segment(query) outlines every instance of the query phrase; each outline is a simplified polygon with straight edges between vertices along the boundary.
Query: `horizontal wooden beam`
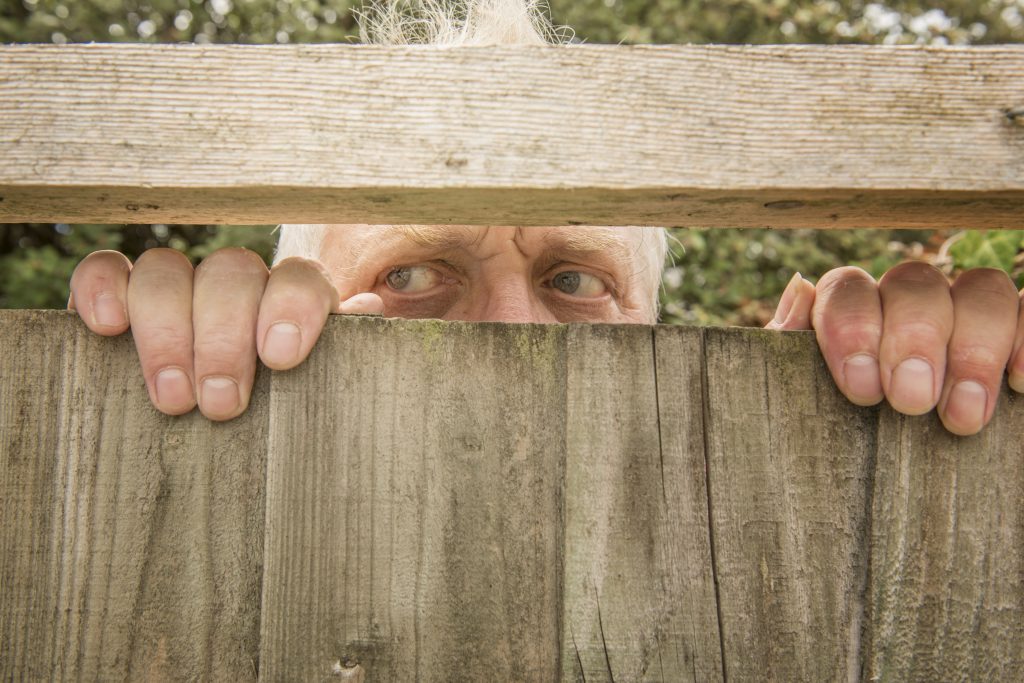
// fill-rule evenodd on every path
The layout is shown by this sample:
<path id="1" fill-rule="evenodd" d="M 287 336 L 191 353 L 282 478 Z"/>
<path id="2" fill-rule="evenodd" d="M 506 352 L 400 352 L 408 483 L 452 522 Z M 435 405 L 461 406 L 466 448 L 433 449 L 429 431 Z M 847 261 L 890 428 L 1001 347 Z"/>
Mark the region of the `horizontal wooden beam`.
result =
<path id="1" fill-rule="evenodd" d="M 595 46 L 432 49 L 355 46 L 16 45 L 0 47 L 0 221 L 224 223 L 319 222 L 514 224 L 646 224 L 709 227 L 1024 227 L 1024 86 L 1024 46 L 953 48 L 830 46 Z"/>

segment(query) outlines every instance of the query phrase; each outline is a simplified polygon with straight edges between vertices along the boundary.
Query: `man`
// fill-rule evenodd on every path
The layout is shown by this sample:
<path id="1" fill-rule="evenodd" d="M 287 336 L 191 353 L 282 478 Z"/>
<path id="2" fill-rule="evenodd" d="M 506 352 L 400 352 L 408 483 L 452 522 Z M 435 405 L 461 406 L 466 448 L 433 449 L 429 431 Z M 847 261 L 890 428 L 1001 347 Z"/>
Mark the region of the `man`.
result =
<path id="1" fill-rule="evenodd" d="M 271 369 L 288 369 L 301 363 L 312 349 L 329 312 L 484 321 L 654 323 L 665 244 L 661 229 L 630 227 L 390 226 L 284 226 L 273 272 L 249 251 L 228 249 L 215 253 L 194 270 L 182 254 L 163 249 L 148 251 L 133 265 L 117 252 L 96 252 L 81 262 L 72 279 L 70 308 L 78 311 L 92 331 L 111 336 L 132 327 L 151 400 L 158 409 L 174 416 L 198 407 L 210 419 L 225 420 L 239 415 L 247 406 L 258 356 Z M 974 434 L 991 419 L 1005 370 L 1015 391 L 1024 390 L 1024 327 L 1018 320 L 1019 296 L 1005 272 L 983 268 L 963 274 L 951 288 L 941 273 L 927 265 L 910 263 L 891 269 L 878 284 L 861 269 L 843 268 L 827 272 L 815 286 L 796 274 L 783 294 L 772 329 L 813 329 L 838 388 L 853 402 L 865 406 L 887 399 L 900 412 L 919 415 L 937 406 L 945 427 L 958 434 Z M 462 9 L 433 0 L 422 0 L 421 14 L 410 18 L 390 5 L 380 5 L 363 16 L 364 39 L 380 43 L 426 42 L 449 45 L 543 42 L 551 32 L 530 0 L 472 0 Z"/>

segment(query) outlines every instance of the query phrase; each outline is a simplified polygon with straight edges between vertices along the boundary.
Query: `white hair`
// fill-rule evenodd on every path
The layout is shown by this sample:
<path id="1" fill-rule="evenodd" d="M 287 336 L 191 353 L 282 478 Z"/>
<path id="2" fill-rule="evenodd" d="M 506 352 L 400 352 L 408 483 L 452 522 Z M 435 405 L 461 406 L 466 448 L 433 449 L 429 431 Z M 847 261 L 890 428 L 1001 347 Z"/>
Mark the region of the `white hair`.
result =
<path id="1" fill-rule="evenodd" d="M 355 13 L 359 21 L 361 38 L 364 43 L 382 45 L 423 44 L 441 46 L 534 45 L 567 43 L 571 37 L 570 29 L 552 27 L 539 0 L 375 0 L 364 9 Z M 329 225 L 287 224 L 281 225 L 274 263 L 294 255 L 318 260 Z M 657 227 L 636 227 L 643 232 L 642 260 L 646 262 L 640 279 L 650 287 L 653 318 L 657 318 L 659 289 L 667 250 L 667 231 Z"/>

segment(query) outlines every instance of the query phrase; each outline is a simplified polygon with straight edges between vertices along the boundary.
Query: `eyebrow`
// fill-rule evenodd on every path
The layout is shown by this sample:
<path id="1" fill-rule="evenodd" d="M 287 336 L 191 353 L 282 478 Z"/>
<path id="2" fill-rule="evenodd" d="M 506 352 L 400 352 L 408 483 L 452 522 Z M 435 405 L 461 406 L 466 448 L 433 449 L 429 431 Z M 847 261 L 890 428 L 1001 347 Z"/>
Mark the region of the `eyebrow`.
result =
<path id="1" fill-rule="evenodd" d="M 397 245 L 403 242 L 410 242 L 421 247 L 443 251 L 458 249 L 474 241 L 471 226 L 425 225 L 381 225 L 372 237 L 368 236 L 351 251 L 351 260 L 353 264 L 359 265 L 368 251 L 370 244 L 388 243 Z"/>
<path id="2" fill-rule="evenodd" d="M 599 255 L 609 266 L 617 264 L 625 267 L 627 277 L 632 277 L 636 270 L 636 260 L 641 245 L 633 244 L 619 232 L 607 226 L 575 226 L 570 228 L 548 231 L 542 238 L 543 250 L 541 257 L 552 255 L 571 260 L 575 258 L 582 259 Z M 353 264 L 360 265 L 371 244 L 389 243 L 395 245 L 405 242 L 440 252 L 465 248 L 478 240 L 480 235 L 475 226 L 441 225 L 381 225 L 376 233 L 354 248 L 351 255 Z M 530 227 L 523 227 L 519 230 L 530 230 Z"/>

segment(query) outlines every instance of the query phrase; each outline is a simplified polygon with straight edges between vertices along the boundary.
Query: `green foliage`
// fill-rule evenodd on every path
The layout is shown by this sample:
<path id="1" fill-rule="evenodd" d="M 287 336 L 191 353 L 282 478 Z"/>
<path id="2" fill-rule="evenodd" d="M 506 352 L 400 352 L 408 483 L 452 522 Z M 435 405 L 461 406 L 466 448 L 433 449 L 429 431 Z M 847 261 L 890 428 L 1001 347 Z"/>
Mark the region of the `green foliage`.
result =
<path id="1" fill-rule="evenodd" d="M 1024 41 L 1024 7 L 1019 0 L 952 0 L 938 4 L 914 0 L 880 2 L 817 0 L 550 0 L 553 22 L 574 27 L 577 40 L 594 43 L 855 43 L 982 44 Z M 675 230 L 674 264 L 667 272 L 662 300 L 665 321 L 762 325 L 772 314 L 777 297 L 795 270 L 813 278 L 838 265 L 857 264 L 877 275 L 904 257 L 928 257 L 947 236 L 921 232 L 843 231 Z M 358 33 L 351 10 L 363 3 L 357 0 L 0 0 L 0 42 L 161 42 L 234 43 L 341 42 L 353 40 Z M 249 246 L 269 259 L 273 241 L 269 227 L 220 230 L 213 226 L 172 226 L 17 225 L 0 227 L 0 307 L 61 307 L 66 304 L 68 280 L 78 260 L 94 249 L 119 249 L 133 258 L 146 248 L 168 246 L 182 250 L 195 262 L 222 246 Z M 1019 233 L 967 233 L 948 249 L 956 268 L 990 265 L 1008 270 L 1020 278 L 1017 262 L 1022 240 Z"/>
<path id="2" fill-rule="evenodd" d="M 594 43 L 747 43 L 751 44 L 800 43 L 972 44 L 1018 42 L 1024 40 L 1023 7 L 1015 0 L 958 0 L 936 3 L 896 0 L 885 3 L 876 2 L 824 0 L 551 0 L 552 18 L 574 28 L 578 38 Z"/>
<path id="3" fill-rule="evenodd" d="M 353 3 L 341 0 L 0 0 L 0 42 L 158 42 L 241 43 L 334 42 L 352 40 L 357 32 L 351 11 Z"/>
<path id="4" fill-rule="evenodd" d="M 963 232 L 949 248 L 950 255 L 959 269 L 983 267 L 1002 269 L 1013 276 L 1019 288 L 1021 285 L 1022 275 L 1018 268 L 1018 258 L 1024 243 L 1024 231 L 1005 230 L 1007 231 L 981 231 Z"/>
<path id="5" fill-rule="evenodd" d="M 701 230 L 673 229 L 670 244 L 670 264 L 663 279 L 662 302 L 662 318 L 663 322 L 700 324 L 763 325 L 772 317 L 778 296 L 795 271 L 812 280 L 838 265 L 852 265 L 860 267 L 877 277 L 907 256 L 911 245 L 926 243 L 932 235 L 930 231 L 752 230 Z"/>
<path id="6" fill-rule="evenodd" d="M 236 226 L 226 229 L 215 226 L 172 226 L 53 225 L 33 224 L 0 227 L 0 308 L 64 308 L 68 299 L 70 279 L 76 265 L 84 256 L 94 251 L 108 249 L 124 251 L 132 260 L 147 248 L 170 247 L 184 252 L 194 264 L 217 249 L 230 246 L 243 246 L 258 252 L 269 264 L 275 241 L 271 226 Z"/>

